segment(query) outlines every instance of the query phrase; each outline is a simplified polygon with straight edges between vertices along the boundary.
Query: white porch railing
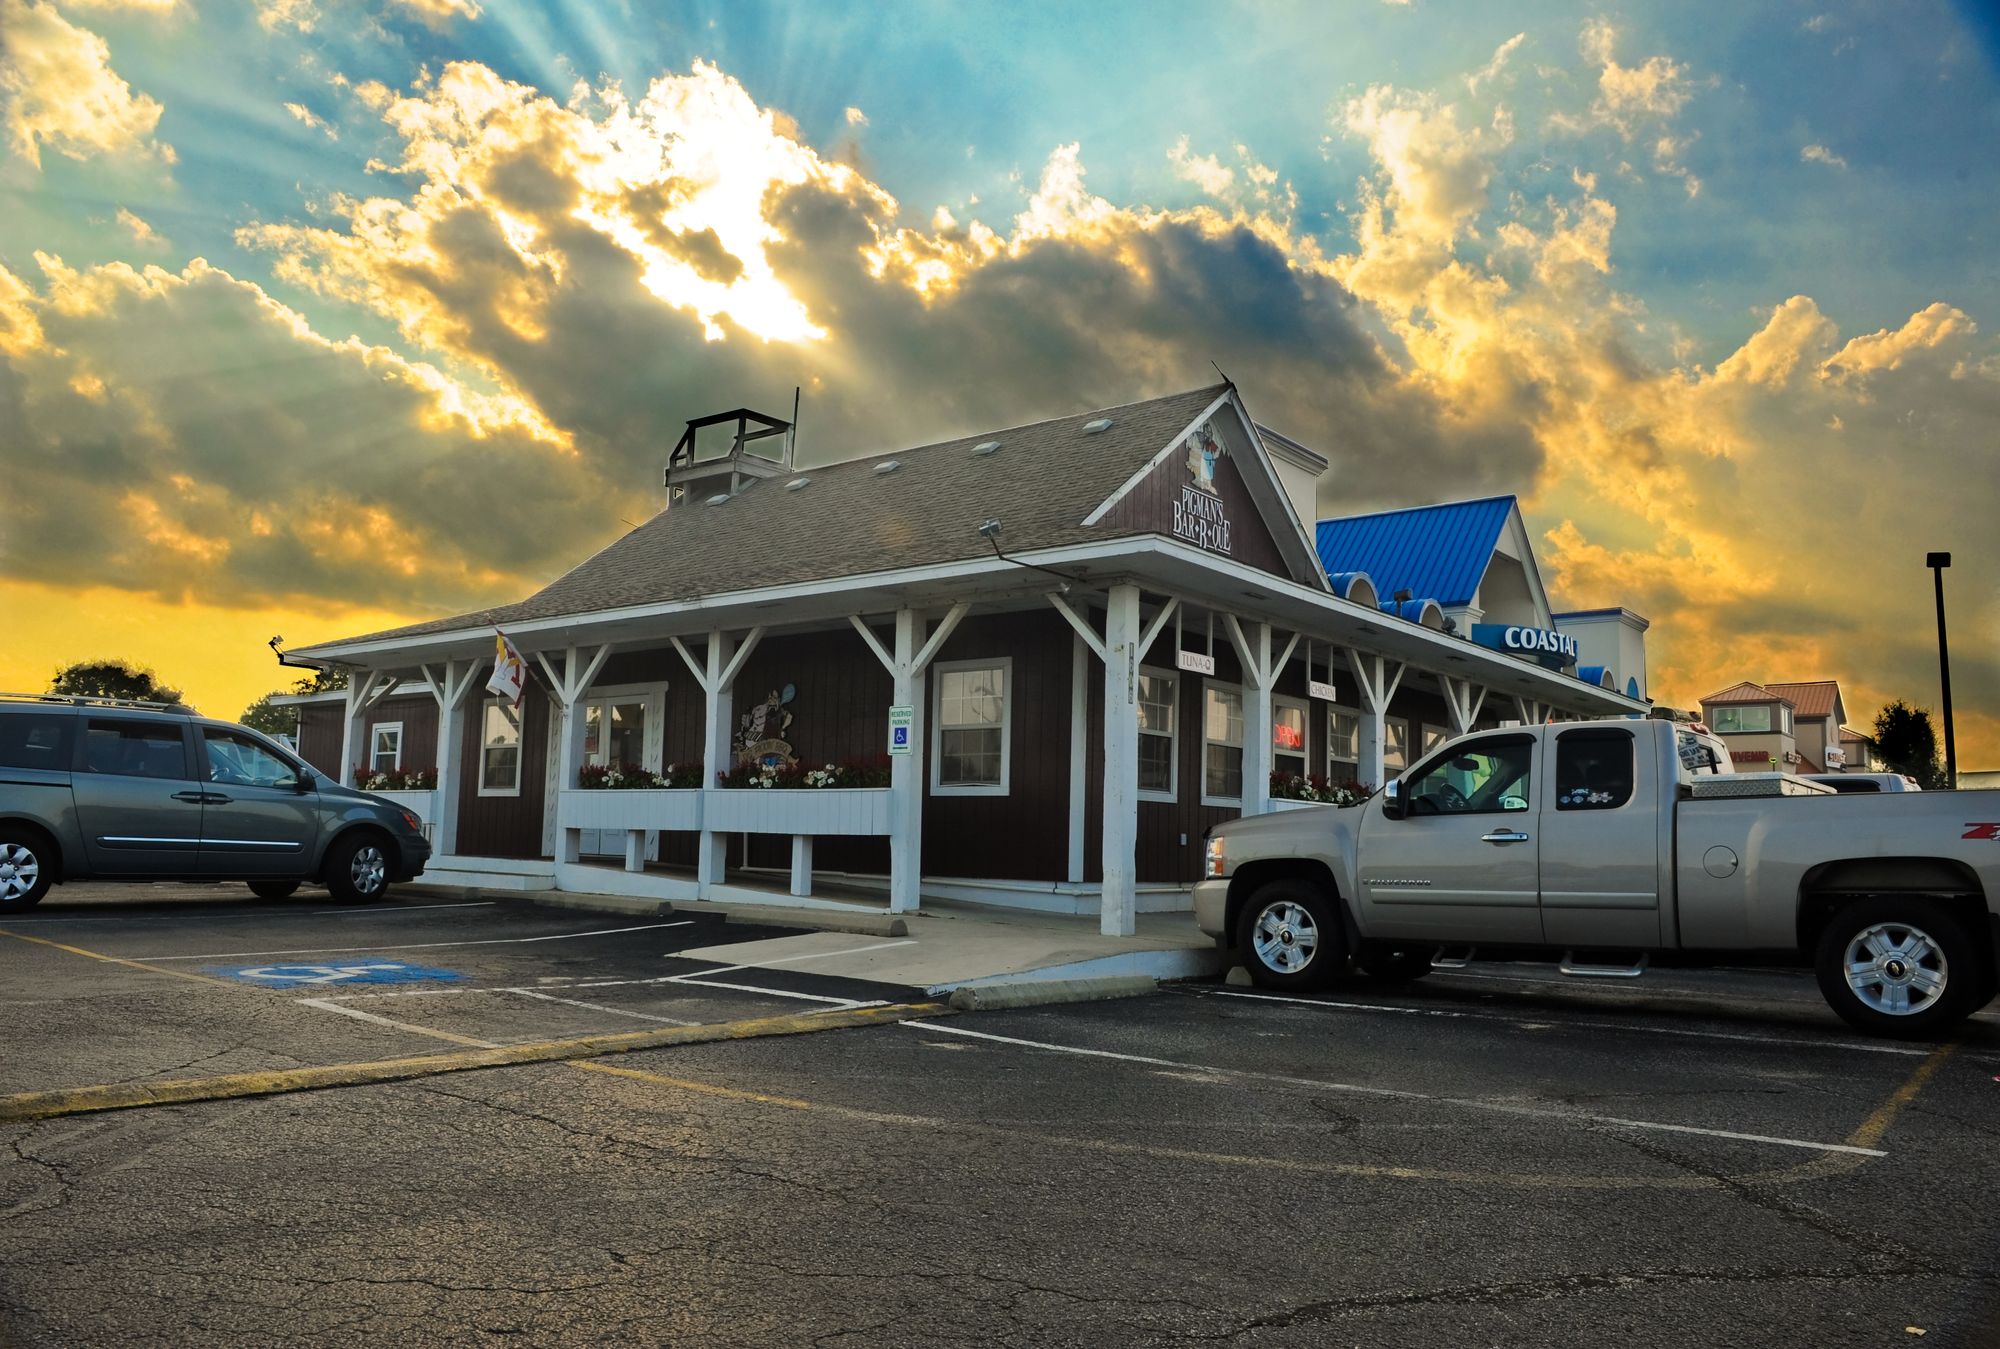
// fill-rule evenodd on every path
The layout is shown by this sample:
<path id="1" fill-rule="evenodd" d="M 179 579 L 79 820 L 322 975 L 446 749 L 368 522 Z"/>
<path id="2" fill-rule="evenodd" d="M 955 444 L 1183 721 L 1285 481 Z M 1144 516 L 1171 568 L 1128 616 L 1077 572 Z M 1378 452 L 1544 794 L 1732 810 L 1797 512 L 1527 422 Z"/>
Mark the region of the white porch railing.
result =
<path id="1" fill-rule="evenodd" d="M 621 830 L 667 830 L 696 831 L 702 827 L 702 790 L 698 789 L 660 789 L 569 789 L 559 792 L 558 826 L 564 829 Z"/>
<path id="2" fill-rule="evenodd" d="M 716 832 L 803 835 L 884 836 L 891 832 L 891 790 L 886 788 L 769 789 L 749 788 L 704 791 L 703 827 Z"/>

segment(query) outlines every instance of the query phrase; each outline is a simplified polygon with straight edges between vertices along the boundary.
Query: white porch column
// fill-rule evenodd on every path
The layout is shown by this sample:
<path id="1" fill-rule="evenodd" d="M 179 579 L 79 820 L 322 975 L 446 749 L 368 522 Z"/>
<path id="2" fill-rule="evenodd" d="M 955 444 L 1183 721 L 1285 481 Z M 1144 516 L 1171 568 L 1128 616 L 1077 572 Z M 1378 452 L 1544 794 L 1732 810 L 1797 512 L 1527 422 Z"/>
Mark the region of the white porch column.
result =
<path id="1" fill-rule="evenodd" d="M 1136 851 L 1138 740 L 1137 678 L 1141 653 L 1140 591 L 1136 585 L 1120 584 L 1109 587 L 1104 642 L 1104 751 L 1101 933 L 1111 936 L 1132 936 L 1136 930 Z"/>
<path id="2" fill-rule="evenodd" d="M 560 818 L 561 792 L 577 788 L 584 757 L 586 722 L 583 699 L 610 652 L 610 644 L 601 644 L 585 664 L 578 646 L 567 647 L 560 677 L 542 652 L 535 657 L 549 679 L 558 706 L 557 719 L 553 732 L 557 737 L 556 800 L 547 807 L 556 813 L 556 861 L 572 863 L 580 860 L 580 830 L 570 827 Z"/>
<path id="3" fill-rule="evenodd" d="M 1534 726 L 1542 724 L 1550 714 L 1550 708 L 1539 700 L 1516 694 L 1513 699 L 1519 718 L 1525 726 Z"/>
<path id="4" fill-rule="evenodd" d="M 905 608 L 896 611 L 893 650 L 885 649 L 860 614 L 849 615 L 851 624 L 892 677 L 892 705 L 911 708 L 911 753 L 891 755 L 890 913 L 916 912 L 921 904 L 922 820 L 928 757 L 925 741 L 927 668 L 969 610 L 969 602 L 958 602 L 950 608 L 934 630 L 925 635 L 929 620 L 916 610 Z"/>
<path id="5" fill-rule="evenodd" d="M 790 884 L 790 895 L 802 897 L 810 896 L 813 865 L 813 835 L 793 835 Z"/>
<path id="6" fill-rule="evenodd" d="M 1072 633 L 1071 734 L 1069 775 L 1067 881 L 1072 884 L 1081 884 L 1085 878 L 1086 834 L 1087 827 L 1088 683 L 1091 652 L 1080 633 Z"/>
<path id="7" fill-rule="evenodd" d="M 1274 690 L 1277 679 L 1301 639 L 1296 632 L 1281 654 L 1273 660 L 1271 626 L 1265 622 L 1253 623 L 1247 633 L 1234 615 L 1226 615 L 1227 630 L 1243 670 L 1244 701 L 1243 814 L 1265 814 L 1270 808 L 1270 778 L 1274 761 Z"/>
<path id="8" fill-rule="evenodd" d="M 706 701 L 704 740 L 704 789 L 716 790 L 719 775 L 731 766 L 730 744 L 733 727 L 733 681 L 726 682 L 723 677 L 731 663 L 735 643 L 729 633 L 717 629 L 708 634 L 704 686 Z M 697 864 L 697 895 L 706 898 L 710 887 L 720 884 L 725 876 L 728 835 L 705 828 L 699 838 Z"/>
<path id="9" fill-rule="evenodd" d="M 366 713 L 396 687 L 398 680 L 379 670 L 351 672 L 346 691 L 342 743 L 342 757 L 339 780 L 342 785 L 352 787 L 356 785 L 354 771 L 360 755 L 367 752 Z"/>
<path id="10" fill-rule="evenodd" d="M 1470 679 L 1441 674 L 1439 678 L 1447 710 L 1450 733 L 1454 738 L 1470 733 L 1482 709 L 1488 693 L 1486 686 L 1474 684 Z"/>
<path id="11" fill-rule="evenodd" d="M 456 835 L 463 781 L 460 767 L 465 745 L 471 691 L 480 685 L 477 675 L 482 663 L 476 659 L 463 662 L 448 659 L 439 672 L 426 665 L 421 672 L 439 708 L 436 750 L 437 784 L 434 798 L 436 817 L 432 824 L 433 851 L 440 856 L 457 853 Z"/>
<path id="12" fill-rule="evenodd" d="M 926 677 L 915 662 L 925 623 L 915 611 L 905 607 L 896 612 L 892 676 L 892 704 L 912 708 L 911 753 L 892 757 L 892 832 L 890 838 L 890 913 L 916 912 L 920 905 L 925 764 L 928 760 L 924 733 Z"/>
<path id="13" fill-rule="evenodd" d="M 1392 671 L 1386 658 L 1376 654 L 1360 652 L 1350 648 L 1347 652 L 1349 664 L 1355 676 L 1361 703 L 1359 722 L 1357 775 L 1364 785 L 1378 789 L 1385 785 L 1386 712 L 1407 667 L 1397 664 Z"/>

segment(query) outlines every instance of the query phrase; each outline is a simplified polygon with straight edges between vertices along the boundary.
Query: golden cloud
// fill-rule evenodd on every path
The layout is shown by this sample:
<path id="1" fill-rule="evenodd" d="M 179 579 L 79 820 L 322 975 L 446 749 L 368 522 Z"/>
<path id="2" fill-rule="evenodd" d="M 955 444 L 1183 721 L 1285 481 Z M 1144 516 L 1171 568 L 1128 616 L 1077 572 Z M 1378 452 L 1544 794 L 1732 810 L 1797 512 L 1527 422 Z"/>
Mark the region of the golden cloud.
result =
<path id="1" fill-rule="evenodd" d="M 153 158 L 172 164 L 176 158 L 172 147 L 153 138 L 163 108 L 156 100 L 135 91 L 111 67 L 108 46 L 99 35 L 71 24 L 47 0 L 0 0 L 0 117 L 14 151 L 30 164 L 40 166 L 40 149 L 45 145 L 75 160 L 101 155 Z"/>

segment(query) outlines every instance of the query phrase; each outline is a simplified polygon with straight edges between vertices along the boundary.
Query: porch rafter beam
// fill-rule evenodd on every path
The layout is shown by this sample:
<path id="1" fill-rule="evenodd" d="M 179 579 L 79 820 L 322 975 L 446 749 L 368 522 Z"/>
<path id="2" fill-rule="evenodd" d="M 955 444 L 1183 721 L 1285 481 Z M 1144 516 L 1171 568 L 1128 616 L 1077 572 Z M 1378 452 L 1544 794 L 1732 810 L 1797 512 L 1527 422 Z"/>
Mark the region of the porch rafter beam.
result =
<path id="1" fill-rule="evenodd" d="M 765 631 L 764 626 L 760 625 L 750 629 L 745 636 L 722 672 L 719 681 L 720 687 L 727 688 L 732 687 L 736 677 L 758 645 Z"/>
<path id="2" fill-rule="evenodd" d="M 453 681 L 453 668 L 457 663 L 448 659 L 445 670 L 446 708 L 454 708 L 464 705 L 468 700 L 468 696 L 476 687 L 482 687 L 478 680 L 478 672 L 482 662 L 475 658 L 465 662 L 462 672 Z"/>
<path id="3" fill-rule="evenodd" d="M 569 693 L 568 702 L 574 702 L 586 692 L 595 680 L 612 650 L 612 643 L 606 642 L 599 645 L 595 653 Z"/>
<path id="4" fill-rule="evenodd" d="M 1103 639 L 1095 632 L 1090 624 L 1074 610 L 1062 596 L 1052 592 L 1045 597 L 1063 616 L 1082 639 L 1095 656 L 1101 661 L 1106 660 L 1106 649 Z"/>
<path id="5" fill-rule="evenodd" d="M 534 657 L 547 679 L 550 687 L 561 698 L 566 682 L 557 675 L 545 652 L 537 651 Z M 563 697 L 564 702 L 573 701 Z"/>
<path id="6" fill-rule="evenodd" d="M 896 662 L 894 658 L 875 635 L 863 617 L 858 614 L 849 614 L 850 623 L 885 669 L 893 675 L 896 671 Z"/>
<path id="7" fill-rule="evenodd" d="M 912 673 L 920 673 L 926 670 L 939 651 L 968 612 L 970 607 L 970 601 L 960 601 L 952 606 L 941 621 L 938 627 L 914 658 Z"/>
<path id="8" fill-rule="evenodd" d="M 678 636 L 670 636 L 668 640 L 681 657 L 699 686 L 708 692 L 709 686 L 705 663 L 697 660 Z"/>
<path id="9" fill-rule="evenodd" d="M 1295 631 L 1281 654 L 1276 658 L 1269 671 L 1270 682 L 1274 683 L 1278 675 L 1282 673 L 1299 644 L 1303 634 Z"/>
<path id="10" fill-rule="evenodd" d="M 1138 659 L 1143 661 L 1156 640 L 1162 633 L 1168 621 L 1178 613 L 1180 604 L 1178 597 L 1170 597 L 1142 633 L 1138 646 Z"/>

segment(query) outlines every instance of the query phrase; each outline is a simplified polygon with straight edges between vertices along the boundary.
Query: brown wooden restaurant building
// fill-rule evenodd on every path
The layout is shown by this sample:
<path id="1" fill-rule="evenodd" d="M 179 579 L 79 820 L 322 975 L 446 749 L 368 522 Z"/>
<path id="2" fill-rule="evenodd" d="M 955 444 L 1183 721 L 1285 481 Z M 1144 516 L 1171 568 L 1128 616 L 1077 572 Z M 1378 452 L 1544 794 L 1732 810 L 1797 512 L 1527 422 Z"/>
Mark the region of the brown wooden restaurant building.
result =
<path id="1" fill-rule="evenodd" d="M 692 424 L 667 469 L 667 508 L 530 597 L 497 608 L 297 649 L 289 657 L 350 672 L 346 692 L 299 697 L 301 754 L 340 779 L 434 770 L 435 784 L 397 795 L 426 820 L 436 851 L 426 878 L 528 889 L 917 909 L 921 895 L 1099 915 L 1105 933 L 1130 934 L 1136 912 L 1187 907 L 1204 830 L 1235 815 L 1281 808 L 1313 778 L 1379 784 L 1446 736 L 1503 721 L 1644 714 L 1648 704 L 1547 637 L 1557 629 L 1511 499 L 1472 503 L 1499 526 L 1478 539 L 1466 595 L 1409 594 L 1404 579 L 1344 569 L 1313 533 L 1324 458 L 1253 421 L 1237 389 L 1223 385 L 824 466 L 794 466 L 788 424 L 743 411 Z M 519 706 L 485 692 L 500 631 L 526 656 L 533 678 Z M 618 764 L 636 764 L 662 785 L 601 786 Z"/>

